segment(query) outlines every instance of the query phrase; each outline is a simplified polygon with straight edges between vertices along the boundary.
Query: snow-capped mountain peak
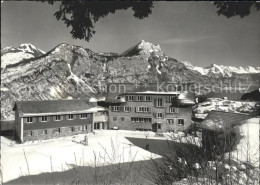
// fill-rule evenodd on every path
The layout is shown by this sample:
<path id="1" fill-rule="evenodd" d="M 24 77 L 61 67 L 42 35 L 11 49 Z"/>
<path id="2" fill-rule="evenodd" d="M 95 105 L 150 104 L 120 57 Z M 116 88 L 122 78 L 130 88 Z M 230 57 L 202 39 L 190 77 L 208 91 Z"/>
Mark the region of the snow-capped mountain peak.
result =
<path id="1" fill-rule="evenodd" d="M 10 46 L 5 48 L 1 50 L 1 68 L 6 68 L 6 66 L 15 64 L 27 59 L 38 57 L 44 54 L 45 54 L 45 52 L 39 49 L 32 44 L 28 43 L 25 43 L 18 46 L 19 47 L 14 47 Z"/>
<path id="2" fill-rule="evenodd" d="M 194 66 L 190 63 L 186 61 L 184 62 L 182 62 L 187 68 L 193 71 L 196 71 L 203 75 L 211 76 L 212 74 L 216 75 L 220 75 L 224 77 L 231 77 L 233 73 L 243 74 L 256 73 L 260 73 L 260 67 L 254 67 L 250 66 L 244 67 L 240 67 L 226 66 L 222 65 L 212 64 L 204 68 L 200 67 Z"/>
<path id="3" fill-rule="evenodd" d="M 149 54 L 153 52 L 157 55 L 162 55 L 163 53 L 159 45 L 160 44 L 155 45 L 149 42 L 147 42 L 143 40 L 140 40 L 142 41 L 127 50 L 120 55 L 123 56 L 131 56 L 140 55 L 146 58 L 147 58 L 151 55 Z"/>

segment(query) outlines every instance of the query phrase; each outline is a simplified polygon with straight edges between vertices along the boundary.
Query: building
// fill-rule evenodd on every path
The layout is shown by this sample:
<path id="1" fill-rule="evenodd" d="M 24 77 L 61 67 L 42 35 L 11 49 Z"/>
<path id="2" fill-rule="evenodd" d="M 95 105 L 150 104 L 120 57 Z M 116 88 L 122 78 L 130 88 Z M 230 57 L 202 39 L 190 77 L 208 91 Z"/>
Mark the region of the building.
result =
<path id="1" fill-rule="evenodd" d="M 192 84 L 176 84 L 168 83 L 161 85 L 157 83 L 147 84 L 145 87 L 141 84 L 123 83 L 125 84 L 109 84 L 107 88 L 107 93 L 106 102 L 109 102 L 109 124 L 110 128 L 116 127 L 120 129 L 131 130 L 149 131 L 160 132 L 173 131 L 175 132 L 184 130 L 190 126 L 192 122 L 191 118 L 192 116 L 192 107 L 195 103 L 195 95 L 192 90 Z"/>
<path id="2" fill-rule="evenodd" d="M 13 109 L 15 112 L 15 134 L 17 138 L 20 142 L 36 140 L 48 139 L 58 137 L 77 134 L 90 132 L 96 129 L 108 128 L 107 119 L 107 110 L 102 107 L 96 107 L 95 103 L 93 103 L 88 100 L 51 100 L 49 101 L 20 101 L 16 102 Z M 93 118 L 96 113 L 97 117 Z"/>

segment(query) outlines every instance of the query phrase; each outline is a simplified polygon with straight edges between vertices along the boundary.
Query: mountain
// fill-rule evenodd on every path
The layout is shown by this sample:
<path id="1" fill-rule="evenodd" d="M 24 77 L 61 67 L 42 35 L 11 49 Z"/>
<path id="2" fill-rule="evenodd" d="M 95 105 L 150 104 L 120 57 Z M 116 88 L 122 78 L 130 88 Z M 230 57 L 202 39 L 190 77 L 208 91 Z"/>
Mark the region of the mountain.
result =
<path id="1" fill-rule="evenodd" d="M 7 67 L 5 66 L 10 65 L 18 63 L 27 59 L 38 57 L 44 54 L 45 54 L 45 52 L 37 48 L 33 45 L 28 43 L 24 44 L 19 45 L 21 46 L 15 47 L 7 47 L 1 50 L 1 69 Z"/>
<path id="2" fill-rule="evenodd" d="M 212 86 L 221 82 L 233 85 L 237 83 L 250 84 L 260 87 L 260 73 L 248 73 L 242 74 L 233 72 L 231 76 L 222 75 L 222 73 L 211 73 L 203 74 L 199 71 L 187 65 L 187 63 L 181 62 L 163 53 L 159 45 L 155 45 L 148 42 L 142 41 L 124 52 L 120 54 L 108 52 L 96 53 L 89 49 L 64 43 L 57 46 L 51 50 L 45 53 L 29 44 L 21 45 L 27 47 L 18 47 L 19 49 L 10 47 L 2 50 L 1 56 L 10 55 L 13 53 L 19 53 L 15 59 L 16 62 L 5 60 L 5 67 L 1 68 L 1 77 L 2 81 L 1 86 L 1 120 L 11 120 L 15 118 L 12 109 L 15 101 L 20 100 L 32 100 L 73 99 L 93 97 L 98 98 L 106 95 L 106 84 L 112 82 L 123 82 L 140 83 L 141 86 L 145 82 L 195 82 L 204 85 Z M 39 53 L 33 57 L 25 59 L 22 53 L 27 53 L 33 55 L 39 51 Z M 207 93 L 201 92 L 203 88 L 196 94 Z"/>
<path id="3" fill-rule="evenodd" d="M 138 43 L 121 54 L 120 56 L 131 57 L 131 56 L 140 55 L 146 58 L 148 58 L 152 52 L 153 52 L 158 55 L 162 55 L 163 53 L 159 45 L 155 45 L 149 42 L 145 42 L 143 39 L 142 41 Z"/>
<path id="4" fill-rule="evenodd" d="M 220 65 L 212 64 L 209 66 L 204 68 L 200 67 L 194 66 L 188 62 L 182 62 L 188 69 L 199 72 L 201 75 L 205 75 L 210 76 L 219 75 L 223 77 L 232 77 L 233 73 L 242 74 L 260 73 L 260 67 L 250 67 L 252 66 L 244 67 L 238 67 Z"/>

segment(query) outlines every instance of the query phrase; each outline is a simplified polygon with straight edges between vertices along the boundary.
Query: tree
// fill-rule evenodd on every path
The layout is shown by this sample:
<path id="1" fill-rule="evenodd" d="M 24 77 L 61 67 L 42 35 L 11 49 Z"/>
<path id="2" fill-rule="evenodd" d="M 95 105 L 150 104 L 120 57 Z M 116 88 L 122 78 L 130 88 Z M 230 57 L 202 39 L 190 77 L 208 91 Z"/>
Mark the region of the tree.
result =
<path id="1" fill-rule="evenodd" d="M 73 1 L 69 0 L 60 0 L 60 7 L 58 11 L 56 11 L 54 15 L 58 21 L 63 21 L 67 26 L 72 28 L 71 32 L 72 38 L 77 39 L 83 39 L 89 42 L 95 33 L 95 24 L 102 18 L 106 16 L 110 13 L 114 13 L 118 10 L 126 10 L 130 8 L 134 11 L 133 16 L 139 19 L 147 18 L 152 12 L 153 5 L 154 1 L 110 1 L 106 0 L 101 2 L 94 1 L 76 0 Z M 216 2 L 212 3 L 217 7 L 217 14 L 226 16 L 228 18 L 239 15 L 241 18 L 250 14 L 253 7 L 255 7 L 258 11 L 260 8 L 260 2 L 249 2 Z M 47 2 L 52 5 L 56 1 L 52 0 L 48 0 Z M 41 0 L 43 2 L 47 1 Z"/>
<path id="2" fill-rule="evenodd" d="M 60 6 L 59 10 L 54 14 L 57 20 L 61 20 L 65 23 L 67 27 L 72 27 L 71 34 L 73 39 L 83 39 L 89 41 L 95 33 L 94 26 L 95 28 L 95 23 L 99 21 L 99 19 L 105 17 L 110 13 L 114 13 L 118 10 L 125 10 L 131 8 L 134 12 L 133 16 L 139 19 L 144 19 L 142 18 L 148 17 L 148 15 L 152 13 L 153 3 L 152 1 L 139 2 L 133 1 L 121 2 L 123 1 L 115 1 L 111 2 L 107 1 L 97 2 L 81 0 L 73 1 L 66 0 L 62 0 Z M 55 1 L 51 0 L 47 2 L 52 5 Z"/>
<path id="3" fill-rule="evenodd" d="M 213 3 L 217 8 L 218 9 L 217 12 L 218 15 L 223 15 L 227 17 L 228 18 L 235 16 L 240 16 L 242 19 L 244 16 L 248 16 L 251 12 L 251 10 L 255 7 L 258 11 L 260 8 L 260 2 L 254 2 L 250 1 L 244 2 L 223 2 L 219 1 Z"/>

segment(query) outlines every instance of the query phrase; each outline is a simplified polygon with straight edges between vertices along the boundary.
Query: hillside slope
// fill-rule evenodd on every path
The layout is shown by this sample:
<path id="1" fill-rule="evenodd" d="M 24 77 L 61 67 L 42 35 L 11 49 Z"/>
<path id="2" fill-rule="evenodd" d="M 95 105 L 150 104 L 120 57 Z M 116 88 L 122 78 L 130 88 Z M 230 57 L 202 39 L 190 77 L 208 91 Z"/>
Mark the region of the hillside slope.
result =
<path id="1" fill-rule="evenodd" d="M 260 73 L 250 73 L 242 74 L 233 72 L 231 76 L 218 73 L 213 73 L 209 75 L 205 75 L 189 67 L 184 63 L 170 57 L 163 53 L 159 45 L 153 45 L 152 43 L 141 41 L 141 42 L 127 50 L 121 54 L 111 53 L 96 53 L 88 49 L 67 44 L 60 44 L 53 49 L 46 53 L 40 53 L 34 57 L 27 59 L 20 57 L 16 58 L 18 62 L 11 62 L 7 61 L 8 65 L 1 69 L 1 76 L 2 80 L 1 89 L 1 100 L 2 104 L 1 109 L 1 120 L 10 120 L 14 118 L 12 107 L 17 100 L 44 100 L 95 97 L 105 96 L 106 88 L 106 84 L 112 82 L 128 82 L 135 83 L 152 82 L 193 82 L 198 84 L 211 86 L 215 84 L 230 84 L 234 87 L 236 83 L 251 84 L 258 87 L 260 83 Z M 8 54 L 8 48 L 2 50 L 1 56 Z M 208 93 L 206 92 L 197 92 L 197 94 Z M 205 90 L 204 86 L 199 90 Z"/>

